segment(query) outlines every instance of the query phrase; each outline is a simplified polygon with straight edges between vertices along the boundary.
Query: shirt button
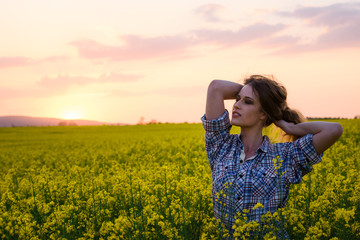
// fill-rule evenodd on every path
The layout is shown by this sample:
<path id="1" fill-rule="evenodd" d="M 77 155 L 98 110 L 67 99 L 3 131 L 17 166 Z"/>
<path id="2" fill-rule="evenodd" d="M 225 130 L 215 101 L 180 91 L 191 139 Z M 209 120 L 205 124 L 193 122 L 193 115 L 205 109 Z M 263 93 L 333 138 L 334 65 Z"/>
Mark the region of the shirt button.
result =
<path id="1" fill-rule="evenodd" d="M 243 162 L 243 160 L 240 160 L 241 165 Z"/>
<path id="2" fill-rule="evenodd" d="M 241 200 L 241 196 L 240 195 L 237 199 L 237 200 Z"/>
<path id="3" fill-rule="evenodd" d="M 241 174 L 238 176 L 241 178 L 244 176 Z"/>

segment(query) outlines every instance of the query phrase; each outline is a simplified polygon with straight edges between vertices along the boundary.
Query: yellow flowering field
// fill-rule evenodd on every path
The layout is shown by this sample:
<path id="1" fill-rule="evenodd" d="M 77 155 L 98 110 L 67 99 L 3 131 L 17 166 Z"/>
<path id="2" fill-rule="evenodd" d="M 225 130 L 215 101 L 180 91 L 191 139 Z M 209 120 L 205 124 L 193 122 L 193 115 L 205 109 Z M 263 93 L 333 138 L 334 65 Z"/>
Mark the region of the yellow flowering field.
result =
<path id="1" fill-rule="evenodd" d="M 226 234 L 213 217 L 213 211 L 211 189 L 211 174 L 204 146 L 204 131 L 201 124 L 152 124 L 154 125 L 70 127 L 46 127 L 0 128 L 0 239 L 222 239 Z M 322 163 L 315 166 L 312 173 L 304 177 L 303 183 L 292 186 L 288 206 L 279 213 L 285 220 L 285 226 L 292 239 L 360 239 L 360 120 L 338 120 L 344 126 L 344 133 L 340 140 L 324 154 Z M 239 216 L 234 235 L 239 239 L 246 239 L 245 231 L 256 230 L 260 227 L 254 223 L 248 223 Z M 274 141 L 279 141 L 279 133 L 270 126 L 265 132 Z M 277 239 L 268 234 L 265 239 Z"/>

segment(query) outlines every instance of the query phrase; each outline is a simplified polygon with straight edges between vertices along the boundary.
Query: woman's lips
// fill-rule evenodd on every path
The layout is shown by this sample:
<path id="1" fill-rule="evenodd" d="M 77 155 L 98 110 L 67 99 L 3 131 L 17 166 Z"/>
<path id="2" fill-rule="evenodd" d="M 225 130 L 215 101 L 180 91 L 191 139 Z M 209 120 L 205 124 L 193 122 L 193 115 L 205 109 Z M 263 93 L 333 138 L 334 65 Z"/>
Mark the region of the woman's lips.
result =
<path id="1" fill-rule="evenodd" d="M 237 112 L 233 112 L 232 115 L 233 118 L 242 117 L 240 116 L 242 115 Z"/>

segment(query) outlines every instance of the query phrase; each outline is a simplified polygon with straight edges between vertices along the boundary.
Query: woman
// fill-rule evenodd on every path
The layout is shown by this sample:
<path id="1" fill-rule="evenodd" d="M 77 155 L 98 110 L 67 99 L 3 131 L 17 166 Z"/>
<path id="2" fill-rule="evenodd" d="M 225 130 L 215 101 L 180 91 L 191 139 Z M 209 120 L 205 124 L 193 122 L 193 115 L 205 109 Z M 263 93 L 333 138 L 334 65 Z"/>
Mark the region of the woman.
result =
<path id="1" fill-rule="evenodd" d="M 322 153 L 332 145 L 342 135 L 342 127 L 339 123 L 323 122 L 303 122 L 301 115 L 287 106 L 286 98 L 287 96 L 286 89 L 273 79 L 258 75 L 253 75 L 246 79 L 243 85 L 229 81 L 217 80 L 212 81 L 208 88 L 206 107 L 206 112 L 202 119 L 205 132 L 205 142 L 213 179 L 213 195 L 214 213 L 232 234 L 235 215 L 246 209 L 248 221 L 261 221 L 261 216 L 267 212 L 274 213 L 280 208 L 285 206 L 288 198 L 290 184 L 300 183 L 303 176 L 312 171 L 312 165 L 320 162 Z M 262 129 L 272 123 L 281 128 L 285 133 L 294 137 L 295 141 L 282 143 L 271 144 L 268 137 L 262 135 Z M 231 122 L 227 111 L 223 102 L 228 99 L 236 99 L 233 107 Z M 231 125 L 239 126 L 242 130 L 239 135 L 230 134 Z M 253 208 L 259 203 L 262 208 Z"/>

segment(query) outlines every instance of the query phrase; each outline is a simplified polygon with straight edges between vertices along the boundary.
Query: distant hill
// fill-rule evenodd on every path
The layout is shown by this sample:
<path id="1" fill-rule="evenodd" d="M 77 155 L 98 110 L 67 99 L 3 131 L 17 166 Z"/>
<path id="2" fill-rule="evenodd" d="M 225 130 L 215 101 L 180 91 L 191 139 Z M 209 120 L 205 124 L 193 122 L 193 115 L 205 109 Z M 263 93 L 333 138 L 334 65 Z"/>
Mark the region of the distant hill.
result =
<path id="1" fill-rule="evenodd" d="M 13 127 L 36 126 L 80 126 L 103 125 L 125 125 L 123 124 L 111 124 L 103 122 L 94 121 L 88 120 L 80 120 L 76 119 L 72 120 L 69 120 L 54 118 L 30 117 L 26 116 L 4 116 L 0 117 L 0 127 Z"/>

